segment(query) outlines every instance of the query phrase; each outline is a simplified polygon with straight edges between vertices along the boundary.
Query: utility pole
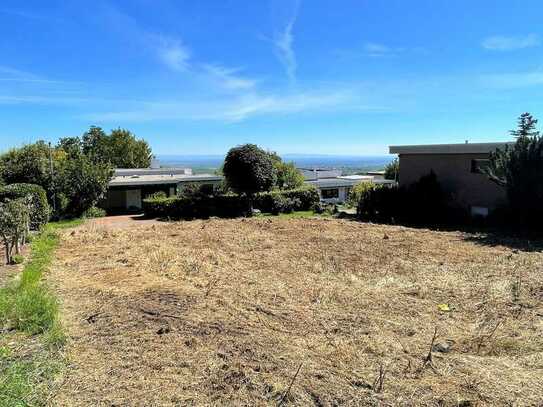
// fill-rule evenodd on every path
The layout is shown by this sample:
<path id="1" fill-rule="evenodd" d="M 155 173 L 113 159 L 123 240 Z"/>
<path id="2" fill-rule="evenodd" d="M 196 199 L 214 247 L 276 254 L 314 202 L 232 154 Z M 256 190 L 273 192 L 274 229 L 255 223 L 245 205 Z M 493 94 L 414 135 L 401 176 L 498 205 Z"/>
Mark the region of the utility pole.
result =
<path id="1" fill-rule="evenodd" d="M 52 193 L 53 207 L 53 213 L 57 214 L 56 213 L 56 186 L 54 180 L 54 171 L 53 167 L 52 150 L 51 144 L 50 142 L 48 143 L 49 147 L 49 159 L 50 173 L 52 190 L 53 194 Z"/>

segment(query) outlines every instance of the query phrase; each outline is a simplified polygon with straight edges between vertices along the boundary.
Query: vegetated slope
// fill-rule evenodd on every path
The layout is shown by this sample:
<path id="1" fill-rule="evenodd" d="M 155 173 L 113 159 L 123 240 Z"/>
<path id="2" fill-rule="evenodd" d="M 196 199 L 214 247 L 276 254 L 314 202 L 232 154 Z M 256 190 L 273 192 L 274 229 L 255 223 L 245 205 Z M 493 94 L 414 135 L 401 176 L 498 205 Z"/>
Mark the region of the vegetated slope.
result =
<path id="1" fill-rule="evenodd" d="M 102 404 L 129 405 L 275 405 L 282 402 L 297 405 L 373 405 L 380 400 L 386 404 L 445 405 L 505 405 L 537 405 L 543 401 L 543 310 L 542 253 L 478 244 L 461 234 L 331 220 L 254 219 L 194 221 L 117 230 L 88 227 L 65 234 L 52 279 L 64 303 L 63 311 L 68 339 L 68 356 L 72 364 L 56 402 L 62 405 Z M 434 351 L 429 353 L 435 331 Z"/>

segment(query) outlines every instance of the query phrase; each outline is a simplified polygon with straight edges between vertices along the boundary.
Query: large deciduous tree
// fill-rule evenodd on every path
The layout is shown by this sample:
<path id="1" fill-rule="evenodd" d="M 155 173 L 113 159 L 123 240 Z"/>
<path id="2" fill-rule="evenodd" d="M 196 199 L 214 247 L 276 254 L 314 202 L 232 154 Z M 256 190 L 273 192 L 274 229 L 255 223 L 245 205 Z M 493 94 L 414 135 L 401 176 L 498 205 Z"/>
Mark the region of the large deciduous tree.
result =
<path id="1" fill-rule="evenodd" d="M 148 143 L 144 140 L 138 140 L 134 134 L 127 130 L 119 128 L 114 130 L 108 135 L 99 127 L 92 126 L 83 136 L 80 143 L 82 153 L 88 157 L 93 163 L 108 163 L 116 168 L 145 168 L 150 166 L 152 157 L 152 152 Z M 78 143 L 72 139 L 68 139 L 65 144 L 71 151 L 73 145 Z"/>

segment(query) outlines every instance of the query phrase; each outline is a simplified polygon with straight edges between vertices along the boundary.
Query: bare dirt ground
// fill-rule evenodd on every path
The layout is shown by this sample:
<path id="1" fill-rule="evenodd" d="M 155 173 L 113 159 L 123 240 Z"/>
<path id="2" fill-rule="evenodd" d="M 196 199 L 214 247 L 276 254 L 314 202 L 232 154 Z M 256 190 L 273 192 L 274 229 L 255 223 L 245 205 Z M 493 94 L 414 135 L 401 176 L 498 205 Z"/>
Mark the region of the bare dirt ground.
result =
<path id="1" fill-rule="evenodd" d="M 4 247 L 0 247 L 0 287 L 3 287 L 9 283 L 12 279 L 18 273 L 22 270 L 23 266 L 22 264 L 6 264 L 5 255 L 5 251 Z M 26 257 L 29 253 L 29 245 L 22 248 L 21 254 Z"/>
<path id="2" fill-rule="evenodd" d="M 139 226 L 150 225 L 159 223 L 159 221 L 155 219 L 148 219 L 141 215 L 117 215 L 115 216 L 108 216 L 100 218 L 88 219 L 85 223 L 92 228 L 105 230 L 106 229 L 124 229 L 131 228 Z"/>
<path id="3" fill-rule="evenodd" d="M 70 364 L 53 405 L 281 405 L 423 405 L 436 406 L 503 405 L 534 406 L 543 404 L 543 253 L 480 244 L 457 232 L 441 232 L 331 220 L 307 220 L 253 219 L 249 220 L 215 220 L 146 225 L 124 229 L 102 229 L 91 223 L 74 231 L 66 231 L 50 279 L 63 302 L 62 312 L 68 337 L 67 354 Z"/>

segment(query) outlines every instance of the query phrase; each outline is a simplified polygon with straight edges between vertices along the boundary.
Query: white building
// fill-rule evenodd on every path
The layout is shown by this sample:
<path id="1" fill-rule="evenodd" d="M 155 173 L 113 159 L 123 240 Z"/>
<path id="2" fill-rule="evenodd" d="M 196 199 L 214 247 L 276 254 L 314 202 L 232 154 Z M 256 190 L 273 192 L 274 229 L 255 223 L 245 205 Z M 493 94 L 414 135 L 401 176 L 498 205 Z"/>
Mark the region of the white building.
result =
<path id="1" fill-rule="evenodd" d="M 366 175 L 352 175 L 342 176 L 342 171 L 334 169 L 311 169 L 299 168 L 306 180 L 305 183 L 316 187 L 319 192 L 322 202 L 329 203 L 342 203 L 346 201 L 352 188 L 357 184 L 363 182 L 370 182 L 380 184 L 394 185 L 396 183 L 391 180 L 385 180 L 380 174 Z"/>

